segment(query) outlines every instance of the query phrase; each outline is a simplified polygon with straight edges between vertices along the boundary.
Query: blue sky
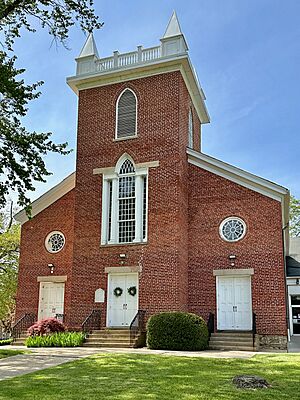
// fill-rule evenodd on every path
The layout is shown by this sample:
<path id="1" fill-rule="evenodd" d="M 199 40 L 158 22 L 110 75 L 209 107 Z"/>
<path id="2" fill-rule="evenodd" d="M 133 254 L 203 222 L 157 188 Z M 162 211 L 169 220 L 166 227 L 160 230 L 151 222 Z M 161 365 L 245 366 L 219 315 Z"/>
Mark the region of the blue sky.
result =
<path id="1" fill-rule="evenodd" d="M 300 114 L 300 0 L 179 0 L 151 1 L 145 2 L 134 0 L 96 0 L 96 10 L 104 24 L 103 28 L 94 33 L 100 57 L 110 56 L 115 49 L 121 52 L 133 51 L 138 44 L 147 47 L 157 45 L 175 8 L 190 49 L 190 55 L 207 98 L 207 105 L 211 118 L 211 123 L 203 127 L 202 148 L 203 152 L 289 188 L 294 195 L 300 198 L 300 134 L 298 118 Z M 53 138 L 56 142 L 67 141 L 74 150 L 76 145 L 77 97 L 66 84 L 66 77 L 75 74 L 75 59 L 86 38 L 79 28 L 73 28 L 68 41 L 69 50 L 51 44 L 51 36 L 40 28 L 36 34 L 24 33 L 15 46 L 19 65 L 27 69 L 24 77 L 27 83 L 44 80 L 41 97 L 30 105 L 26 123 L 28 129 L 53 132 Z M 75 151 L 68 156 L 51 155 L 47 157 L 47 168 L 54 173 L 47 180 L 47 184 L 38 184 L 30 197 L 34 199 L 49 189 L 75 169 Z"/>

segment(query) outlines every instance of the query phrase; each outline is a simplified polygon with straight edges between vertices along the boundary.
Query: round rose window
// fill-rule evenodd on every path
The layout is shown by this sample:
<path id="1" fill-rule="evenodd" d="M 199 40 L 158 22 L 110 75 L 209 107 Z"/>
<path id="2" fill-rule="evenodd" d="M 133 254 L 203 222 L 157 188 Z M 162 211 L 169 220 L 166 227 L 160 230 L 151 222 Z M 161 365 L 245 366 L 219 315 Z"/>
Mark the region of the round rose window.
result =
<path id="1" fill-rule="evenodd" d="M 46 239 L 45 242 L 46 249 L 51 253 L 56 253 L 62 250 L 65 244 L 65 239 L 64 234 L 58 231 L 54 231 L 49 234 Z"/>
<path id="2" fill-rule="evenodd" d="M 230 217 L 226 219 L 220 224 L 219 232 L 220 230 L 220 236 L 225 240 L 231 242 L 235 242 L 241 239 L 245 236 L 246 230 L 246 226 L 245 222 L 241 219 L 237 217 Z"/>

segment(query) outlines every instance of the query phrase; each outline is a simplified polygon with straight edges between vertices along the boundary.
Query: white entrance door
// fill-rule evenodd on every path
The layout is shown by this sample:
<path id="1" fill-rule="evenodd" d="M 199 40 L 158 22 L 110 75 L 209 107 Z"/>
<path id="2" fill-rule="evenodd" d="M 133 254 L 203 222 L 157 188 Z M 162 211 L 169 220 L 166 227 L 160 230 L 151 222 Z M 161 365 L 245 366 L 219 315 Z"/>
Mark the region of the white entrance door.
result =
<path id="1" fill-rule="evenodd" d="M 58 314 L 64 314 L 64 283 L 40 282 L 39 309 L 39 314 L 38 319 L 42 319 L 50 317 L 54 317 Z"/>
<path id="2" fill-rule="evenodd" d="M 242 277 L 225 277 L 217 277 L 217 328 L 220 330 L 251 330 L 252 328 L 251 280 L 250 276 Z"/>
<path id="3" fill-rule="evenodd" d="M 129 274 L 108 274 L 108 294 L 107 317 L 107 326 L 112 327 L 129 327 L 138 310 L 138 274 L 133 273 Z M 122 289 L 118 292 L 123 292 L 118 296 L 116 296 L 118 289 Z M 132 289 L 131 293 L 127 292 L 131 287 Z M 135 295 L 133 295 L 134 287 L 136 291 Z"/>

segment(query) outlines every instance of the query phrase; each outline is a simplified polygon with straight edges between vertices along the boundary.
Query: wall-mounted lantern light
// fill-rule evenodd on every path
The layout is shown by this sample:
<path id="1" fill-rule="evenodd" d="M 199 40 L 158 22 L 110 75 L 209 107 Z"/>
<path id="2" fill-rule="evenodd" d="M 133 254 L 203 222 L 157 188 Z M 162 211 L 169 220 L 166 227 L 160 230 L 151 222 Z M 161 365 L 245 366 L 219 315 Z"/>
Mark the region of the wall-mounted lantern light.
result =
<path id="1" fill-rule="evenodd" d="M 230 264 L 233 268 L 235 265 L 236 255 L 232 254 L 233 255 L 229 255 Z"/>
<path id="2" fill-rule="evenodd" d="M 50 273 L 53 274 L 54 272 L 54 268 L 55 268 L 54 264 L 50 263 L 49 262 L 48 266 L 50 270 Z"/>

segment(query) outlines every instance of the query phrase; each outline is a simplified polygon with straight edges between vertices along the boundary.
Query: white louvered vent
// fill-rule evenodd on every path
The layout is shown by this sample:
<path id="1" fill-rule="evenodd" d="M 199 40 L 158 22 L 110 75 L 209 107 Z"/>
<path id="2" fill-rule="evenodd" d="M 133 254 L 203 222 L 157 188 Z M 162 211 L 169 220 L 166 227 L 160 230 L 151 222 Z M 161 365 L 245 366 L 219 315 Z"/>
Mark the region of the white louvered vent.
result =
<path id="1" fill-rule="evenodd" d="M 136 135 L 136 110 L 137 106 L 136 97 L 134 93 L 130 89 L 126 89 L 121 95 L 117 104 L 117 132 L 116 137 L 119 138 L 127 137 Z"/>

